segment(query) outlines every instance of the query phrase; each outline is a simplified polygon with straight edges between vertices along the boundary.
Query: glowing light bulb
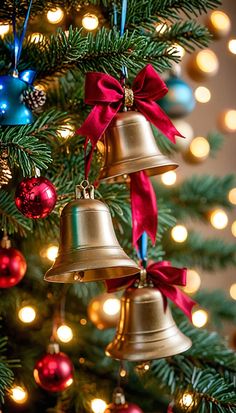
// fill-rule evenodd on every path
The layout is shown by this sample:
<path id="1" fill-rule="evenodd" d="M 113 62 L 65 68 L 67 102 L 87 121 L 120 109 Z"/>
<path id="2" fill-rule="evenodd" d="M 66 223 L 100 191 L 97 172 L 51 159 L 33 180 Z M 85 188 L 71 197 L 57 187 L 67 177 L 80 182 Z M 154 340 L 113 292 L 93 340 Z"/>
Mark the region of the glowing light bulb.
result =
<path id="1" fill-rule="evenodd" d="M 235 220 L 232 224 L 231 228 L 232 234 L 235 238 L 236 236 L 236 222 Z"/>
<path id="2" fill-rule="evenodd" d="M 94 14 L 88 13 L 84 15 L 82 19 L 82 24 L 85 29 L 89 31 L 93 31 L 94 30 L 98 27 L 99 21 L 98 17 Z"/>
<path id="3" fill-rule="evenodd" d="M 120 377 L 122 377 L 122 378 L 126 376 L 127 375 L 127 371 L 125 369 L 121 369 L 119 375 L 120 373 Z"/>
<path id="4" fill-rule="evenodd" d="M 3 37 L 9 32 L 10 28 L 9 24 L 0 23 L 0 36 Z"/>
<path id="5" fill-rule="evenodd" d="M 193 400 L 194 402 L 192 394 L 188 393 L 184 393 L 180 402 L 183 407 L 191 407 L 193 404 Z"/>
<path id="6" fill-rule="evenodd" d="M 229 40 L 228 44 L 228 48 L 229 50 L 232 54 L 236 54 L 236 39 L 233 39 Z"/>
<path id="7" fill-rule="evenodd" d="M 64 126 L 60 129 L 57 130 L 58 133 L 62 138 L 67 139 L 72 136 L 74 135 L 74 126 L 70 125 L 65 125 L 67 126 Z"/>
<path id="8" fill-rule="evenodd" d="M 80 324 L 83 326 L 85 326 L 87 324 L 87 320 L 85 318 L 81 318 L 80 320 Z"/>
<path id="9" fill-rule="evenodd" d="M 196 100 L 201 103 L 206 103 L 210 101 L 211 97 L 211 93 L 209 89 L 205 87 L 201 86 L 197 87 L 194 93 Z"/>
<path id="10" fill-rule="evenodd" d="M 19 310 L 18 315 L 19 319 L 24 323 L 31 323 L 35 320 L 36 316 L 36 312 L 34 308 L 30 306 L 24 306 Z"/>
<path id="11" fill-rule="evenodd" d="M 192 321 L 194 326 L 200 328 L 206 325 L 206 324 L 208 320 L 208 314 L 205 310 L 201 309 L 194 311 L 192 315 Z"/>
<path id="12" fill-rule="evenodd" d="M 120 300 L 117 298 L 110 298 L 106 300 L 103 305 L 103 311 L 108 315 L 112 316 L 118 313 L 119 313 L 120 309 Z"/>
<path id="13" fill-rule="evenodd" d="M 176 172 L 172 171 L 169 171 L 167 172 L 163 174 L 162 173 L 161 179 L 164 185 L 169 186 L 174 185 L 176 181 L 177 177 Z"/>
<path id="14" fill-rule="evenodd" d="M 66 343 L 70 342 L 73 338 L 73 332 L 71 328 L 67 325 L 63 324 L 64 325 L 59 326 L 57 330 L 57 335 L 60 341 L 64 343 Z"/>
<path id="15" fill-rule="evenodd" d="M 168 25 L 165 23 L 159 23 L 157 24 L 155 29 L 158 34 L 162 34 L 166 32 L 165 31 L 168 29 Z"/>
<path id="16" fill-rule="evenodd" d="M 188 236 L 188 232 L 185 226 L 181 225 L 177 225 L 173 227 L 171 231 L 171 235 L 174 241 L 180 243 L 185 242 Z"/>
<path id="17" fill-rule="evenodd" d="M 226 36 L 229 32 L 231 27 L 231 23 L 229 18 L 227 14 L 225 12 L 218 10 L 211 12 L 210 17 L 210 23 L 212 27 L 213 34 L 217 34 L 221 37 Z"/>
<path id="18" fill-rule="evenodd" d="M 96 398 L 91 401 L 91 408 L 94 413 L 103 413 L 105 410 L 107 406 L 106 402 L 104 400 L 97 398 Z"/>
<path id="19" fill-rule="evenodd" d="M 232 188 L 229 192 L 228 194 L 228 198 L 231 203 L 235 205 L 236 205 L 236 188 Z"/>
<path id="20" fill-rule="evenodd" d="M 210 151 L 210 147 L 209 143 L 206 138 L 202 137 L 197 137 L 193 139 L 190 145 L 189 149 L 193 156 L 199 159 L 206 159 Z"/>
<path id="21" fill-rule="evenodd" d="M 236 283 L 235 283 L 231 285 L 230 290 L 230 295 L 232 298 L 232 299 L 236 300 Z"/>
<path id="22" fill-rule="evenodd" d="M 213 211 L 212 212 L 210 216 L 210 221 L 213 227 L 217 229 L 223 229 L 227 226 L 228 222 L 228 217 L 226 213 L 221 209 L 217 209 Z"/>
<path id="23" fill-rule="evenodd" d="M 30 40 L 33 43 L 38 43 L 43 41 L 44 37 L 42 33 L 33 33 L 32 35 L 31 33 Z"/>
<path id="24" fill-rule="evenodd" d="M 23 404 L 27 401 L 28 397 L 28 392 L 23 387 L 19 386 L 14 386 L 10 391 L 10 396 L 15 403 L 19 404 Z"/>
<path id="25" fill-rule="evenodd" d="M 185 54 L 185 49 L 180 45 L 176 43 L 172 46 L 176 49 L 177 54 L 181 60 L 184 56 Z"/>
<path id="26" fill-rule="evenodd" d="M 62 21 L 63 17 L 64 17 L 64 13 L 62 9 L 58 7 L 57 8 L 50 10 L 47 13 L 47 17 L 48 21 L 52 24 L 56 24 Z"/>
<path id="27" fill-rule="evenodd" d="M 54 261 L 56 259 L 58 252 L 58 246 L 54 245 L 52 245 L 48 247 L 46 251 L 46 256 L 50 261 Z"/>
<path id="28" fill-rule="evenodd" d="M 197 271 L 190 269 L 188 269 L 187 272 L 187 280 L 186 285 L 187 286 L 183 287 L 184 292 L 191 294 L 195 293 L 199 289 L 201 284 L 201 280 L 200 276 Z"/>
<path id="29" fill-rule="evenodd" d="M 219 66 L 219 64 L 218 59 L 216 55 L 212 50 L 208 49 L 204 49 L 204 50 L 199 51 L 196 57 L 196 63 L 200 71 L 201 71 L 208 74 L 212 74 L 212 75 L 217 73 Z"/>
<path id="30" fill-rule="evenodd" d="M 224 117 L 223 119 L 224 125 L 229 132 L 233 132 L 236 131 L 236 110 L 230 109 L 232 110 L 228 110 L 224 113 Z"/>

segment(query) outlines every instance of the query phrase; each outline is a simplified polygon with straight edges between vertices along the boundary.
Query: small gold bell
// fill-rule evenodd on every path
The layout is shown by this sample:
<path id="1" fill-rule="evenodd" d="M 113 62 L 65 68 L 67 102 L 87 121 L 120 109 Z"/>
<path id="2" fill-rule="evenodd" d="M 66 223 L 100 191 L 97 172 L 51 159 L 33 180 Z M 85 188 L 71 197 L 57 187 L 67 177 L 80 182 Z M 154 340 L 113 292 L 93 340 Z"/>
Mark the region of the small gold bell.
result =
<path id="1" fill-rule="evenodd" d="M 158 289 L 147 287 L 141 285 L 142 288 L 128 288 L 125 292 L 121 300 L 121 310 L 120 319 L 115 338 L 106 348 L 106 355 L 116 359 L 137 362 L 167 357 L 181 353 L 187 350 L 191 347 L 191 340 L 180 331 L 173 320 L 171 312 L 168 306 L 164 310 L 164 300 L 162 295 Z"/>
<path id="2" fill-rule="evenodd" d="M 137 272 L 138 266 L 125 253 L 119 244 L 113 228 L 111 216 L 108 207 L 102 202 L 98 200 L 94 200 L 94 189 L 86 180 L 84 185 L 79 185 L 76 189 L 76 199 L 65 206 L 62 212 L 60 222 L 60 229 L 61 237 L 58 255 L 53 265 L 45 275 L 45 281 L 68 283 L 94 281 L 127 276 Z"/>
<path id="3" fill-rule="evenodd" d="M 142 114 L 136 111 L 121 112 L 117 114 L 107 129 L 104 136 L 105 154 L 104 165 L 100 172 L 99 180 L 109 180 L 124 181 L 123 176 L 132 173 L 145 170 L 148 176 L 161 174 L 177 168 L 179 164 L 170 160 L 160 152 L 156 144 L 155 139 L 150 124 Z"/>

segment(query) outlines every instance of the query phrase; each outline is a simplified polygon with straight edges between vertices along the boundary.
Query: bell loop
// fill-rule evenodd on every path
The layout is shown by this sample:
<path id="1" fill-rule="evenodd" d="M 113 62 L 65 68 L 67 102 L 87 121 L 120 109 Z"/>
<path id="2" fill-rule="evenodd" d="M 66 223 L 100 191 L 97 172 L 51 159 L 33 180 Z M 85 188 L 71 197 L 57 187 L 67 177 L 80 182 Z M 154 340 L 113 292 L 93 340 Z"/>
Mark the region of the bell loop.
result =
<path id="1" fill-rule="evenodd" d="M 124 106 L 127 108 L 129 108 L 133 106 L 134 102 L 134 94 L 132 89 L 125 86 L 124 87 Z"/>
<path id="2" fill-rule="evenodd" d="M 147 282 L 147 273 L 145 269 L 141 269 L 140 273 L 140 277 L 139 281 L 138 288 L 143 288 L 147 286 L 148 285 Z"/>
<path id="3" fill-rule="evenodd" d="M 113 403 L 117 405 L 121 405 L 125 404 L 125 396 L 123 391 L 122 388 L 118 387 L 114 389 L 113 396 Z"/>
<path id="4" fill-rule="evenodd" d="M 9 249 L 11 246 L 11 242 L 6 233 L 4 233 L 4 235 L 0 243 L 0 246 L 3 248 Z"/>
<path id="5" fill-rule="evenodd" d="M 76 186 L 76 199 L 94 199 L 94 186 L 90 184 L 88 180 L 85 180 L 81 182 L 81 184 Z"/>

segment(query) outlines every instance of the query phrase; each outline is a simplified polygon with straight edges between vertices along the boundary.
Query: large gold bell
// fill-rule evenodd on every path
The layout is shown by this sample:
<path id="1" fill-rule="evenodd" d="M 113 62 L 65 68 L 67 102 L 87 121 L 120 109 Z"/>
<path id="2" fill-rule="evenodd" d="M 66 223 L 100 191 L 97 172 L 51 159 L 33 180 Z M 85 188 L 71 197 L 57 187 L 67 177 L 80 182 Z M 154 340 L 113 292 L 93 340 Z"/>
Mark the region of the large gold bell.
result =
<path id="1" fill-rule="evenodd" d="M 169 159 L 160 152 L 156 144 L 155 139 L 150 124 L 140 112 L 133 111 L 122 112 L 117 114 L 107 129 L 104 136 L 105 155 L 104 160 L 104 165 L 101 170 L 99 180 L 112 180 L 110 178 L 121 177 L 118 181 L 128 174 L 144 170 L 149 176 L 161 174 L 179 167 L 177 163 Z"/>
<path id="2" fill-rule="evenodd" d="M 171 312 L 168 306 L 164 310 L 164 300 L 162 294 L 156 288 L 143 287 L 145 288 L 130 288 L 126 290 L 121 300 L 121 310 L 120 319 L 115 338 L 106 348 L 106 355 L 121 360 L 127 360 L 135 362 L 144 361 L 166 357 L 178 354 L 188 350 L 191 346 L 191 340 L 184 335 L 177 327 L 172 317 Z"/>
<path id="3" fill-rule="evenodd" d="M 84 281 L 94 281 L 126 276 L 137 273 L 138 267 L 125 253 L 119 244 L 113 228 L 111 216 L 108 208 L 103 202 L 93 199 L 93 195 L 87 193 L 87 189 L 80 191 L 81 187 L 79 185 L 79 194 L 77 199 L 67 204 L 62 211 L 60 223 L 60 245 L 58 255 L 53 265 L 45 275 L 45 280 L 55 282 L 70 283 Z M 80 195 L 84 192 L 84 196 Z M 89 186 L 89 192 L 91 187 Z"/>

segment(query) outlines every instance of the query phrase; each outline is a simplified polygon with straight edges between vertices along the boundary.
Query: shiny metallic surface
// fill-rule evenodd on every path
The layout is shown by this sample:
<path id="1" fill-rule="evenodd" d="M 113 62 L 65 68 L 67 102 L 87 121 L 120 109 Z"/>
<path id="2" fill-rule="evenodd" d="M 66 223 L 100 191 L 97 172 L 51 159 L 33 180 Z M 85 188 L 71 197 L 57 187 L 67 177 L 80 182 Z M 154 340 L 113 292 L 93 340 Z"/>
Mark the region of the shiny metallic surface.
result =
<path id="1" fill-rule="evenodd" d="M 119 244 L 114 231 L 111 216 L 108 208 L 102 201 L 91 199 L 76 199 L 65 206 L 61 215 L 60 227 L 61 237 L 58 255 L 53 265 L 48 271 L 45 276 L 45 280 L 53 282 L 71 283 L 76 282 L 101 280 L 127 276 L 138 272 L 138 266 L 125 253 Z"/>
<path id="2" fill-rule="evenodd" d="M 135 362 L 152 360 L 170 356 L 181 353 L 187 350 L 191 347 L 191 340 L 180 331 L 173 320 L 169 306 L 164 311 L 164 302 L 162 294 L 156 288 L 143 287 L 145 288 L 130 288 L 126 290 L 121 300 L 121 314 L 115 338 L 106 348 L 106 355 L 119 360 L 127 360 Z"/>
<path id="3" fill-rule="evenodd" d="M 166 156 L 162 155 L 157 146 L 155 140 L 150 124 L 140 112 L 133 111 L 122 112 L 117 114 L 107 129 L 104 136 L 105 153 L 104 160 L 104 165 L 101 170 L 99 180 L 110 180 L 115 177 L 120 177 L 121 181 L 124 180 L 122 176 L 143 170 L 150 176 L 164 173 L 177 168 L 178 164 L 176 162 L 169 160 Z"/>

